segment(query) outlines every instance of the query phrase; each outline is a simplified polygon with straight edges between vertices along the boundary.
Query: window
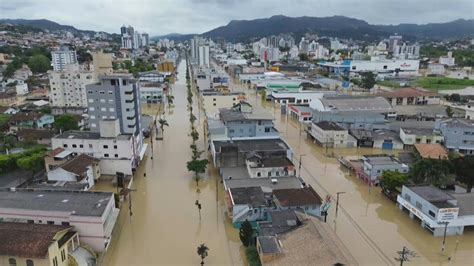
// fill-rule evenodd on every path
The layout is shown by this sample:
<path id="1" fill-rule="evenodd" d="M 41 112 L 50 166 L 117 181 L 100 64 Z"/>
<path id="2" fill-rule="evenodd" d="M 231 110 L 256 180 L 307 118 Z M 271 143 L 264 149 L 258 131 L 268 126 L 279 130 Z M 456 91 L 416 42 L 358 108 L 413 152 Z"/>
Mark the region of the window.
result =
<path id="1" fill-rule="evenodd" d="M 213 101 L 216 101 L 216 98 L 213 98 Z"/>
<path id="2" fill-rule="evenodd" d="M 109 156 L 110 155 L 106 153 L 105 152 L 104 157 L 108 158 Z"/>
<path id="3" fill-rule="evenodd" d="M 71 225 L 70 224 L 69 222 L 63 222 L 60 224 L 67 226 Z"/>
<path id="4" fill-rule="evenodd" d="M 115 108 L 109 108 L 110 113 L 111 112 L 114 112 L 115 110 Z"/>
<path id="5" fill-rule="evenodd" d="M 435 213 L 433 211 L 429 210 L 429 215 L 433 217 L 434 218 L 435 217 Z"/>
<path id="6" fill-rule="evenodd" d="M 105 103 L 107 101 L 104 99 L 100 99 L 100 103 Z"/>
<path id="7" fill-rule="evenodd" d="M 101 111 L 105 111 L 104 112 L 107 110 L 105 109 L 107 108 L 103 107 L 102 106 Z"/>
<path id="8" fill-rule="evenodd" d="M 257 172 L 257 177 L 261 177 L 261 173 L 259 172 Z"/>
<path id="9" fill-rule="evenodd" d="M 213 103 L 213 106 L 216 106 L 216 103 Z"/>
<path id="10" fill-rule="evenodd" d="M 77 145 L 76 144 L 72 144 L 72 148 L 77 148 Z"/>
<path id="11" fill-rule="evenodd" d="M 66 148 L 69 146 L 67 144 L 63 144 L 63 147 Z"/>
<path id="12" fill-rule="evenodd" d="M 103 95 L 104 94 L 106 93 L 103 91 L 98 92 Z"/>
<path id="13" fill-rule="evenodd" d="M 58 266 L 57 257 L 54 257 L 53 262 L 53 266 Z"/>
<path id="14" fill-rule="evenodd" d="M 118 154 L 115 154 L 114 157 L 117 158 L 118 158 Z"/>
<path id="15" fill-rule="evenodd" d="M 47 221 L 47 224 L 52 225 L 54 225 L 54 221 Z"/>
<path id="16" fill-rule="evenodd" d="M 95 108 L 93 107 L 89 107 L 89 111 L 95 111 Z"/>
<path id="17" fill-rule="evenodd" d="M 122 80 L 122 85 L 125 86 L 127 85 L 127 80 Z"/>
<path id="18" fill-rule="evenodd" d="M 416 205 L 415 203 L 416 208 L 421 209 L 422 209 L 422 204 L 420 202 L 416 201 Z"/>
<path id="19" fill-rule="evenodd" d="M 97 127 L 96 123 L 91 123 L 91 127 L 95 128 L 96 127 Z"/>
<path id="20" fill-rule="evenodd" d="M 79 147 L 82 148 L 83 148 L 83 144 L 80 144 Z"/>
<path id="21" fill-rule="evenodd" d="M 94 92 L 91 90 L 89 90 L 88 93 L 91 94 Z"/>
<path id="22" fill-rule="evenodd" d="M 383 68 L 384 70 L 388 68 L 387 65 L 384 65 Z"/>
<path id="23" fill-rule="evenodd" d="M 93 103 L 95 101 L 92 99 L 88 99 L 89 104 L 90 103 Z"/>
<path id="24" fill-rule="evenodd" d="M 119 147 L 116 145 L 114 145 L 114 149 L 117 149 Z"/>
<path id="25" fill-rule="evenodd" d="M 270 128 L 268 127 L 266 127 L 265 130 L 266 133 L 269 133 L 270 132 Z"/>
<path id="26" fill-rule="evenodd" d="M 26 266 L 34 266 L 34 264 L 33 260 L 29 259 L 27 259 L 26 262 Z"/>
<path id="27" fill-rule="evenodd" d="M 34 220 L 27 220 L 27 223 L 32 224 L 34 223 Z"/>
<path id="28" fill-rule="evenodd" d="M 91 144 L 89 144 L 89 148 L 93 148 L 93 145 Z"/>
<path id="29" fill-rule="evenodd" d="M 104 150 L 105 149 L 108 149 L 108 145 L 103 145 Z"/>
<path id="30" fill-rule="evenodd" d="M 14 258 L 10 258 L 9 261 L 9 265 L 12 266 L 16 266 L 17 264 L 16 259 Z"/>
<path id="31" fill-rule="evenodd" d="M 108 94 L 111 95 L 113 94 L 113 91 L 108 91 Z"/>

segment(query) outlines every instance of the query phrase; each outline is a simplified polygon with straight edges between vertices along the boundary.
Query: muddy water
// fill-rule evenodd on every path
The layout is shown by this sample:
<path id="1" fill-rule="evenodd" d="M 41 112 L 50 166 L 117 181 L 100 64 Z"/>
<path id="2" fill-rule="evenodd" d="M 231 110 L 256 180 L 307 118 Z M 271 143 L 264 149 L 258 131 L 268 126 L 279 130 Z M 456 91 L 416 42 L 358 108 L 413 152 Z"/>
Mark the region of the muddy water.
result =
<path id="1" fill-rule="evenodd" d="M 295 164 L 299 163 L 299 154 L 306 154 L 302 158 L 302 177 L 324 197 L 328 194 L 335 196 L 336 192 L 346 192 L 340 195 L 340 207 L 336 218 L 335 211 L 335 201 L 329 212 L 328 221 L 361 265 L 387 265 L 399 263 L 394 260 L 398 252 L 405 246 L 417 253 L 418 257 L 412 259 L 406 264 L 421 265 L 474 265 L 474 229 L 466 230 L 463 236 L 457 236 L 447 237 L 445 254 L 441 254 L 442 237 L 434 237 L 428 230 L 422 229 L 419 221 L 410 219 L 408 215 L 397 208 L 395 204 L 382 195 L 379 188 L 375 187 L 370 188 L 365 184 L 340 167 L 335 157 L 343 155 L 358 155 L 388 152 L 384 150 L 361 148 L 347 149 L 326 149 L 313 144 L 306 136 L 297 122 L 279 113 L 279 107 L 274 107 L 272 103 L 263 102 L 251 91 L 246 90 L 249 100 L 255 105 L 263 107 L 274 114 L 276 119 L 275 123 L 282 136 L 290 145 L 294 151 Z"/>
<path id="2" fill-rule="evenodd" d="M 222 198 L 222 186 L 218 180 L 218 175 L 216 169 L 209 169 L 205 179 L 199 183 L 200 194 L 196 192 L 196 183 L 192 180 L 192 176 L 186 169 L 186 163 L 191 157 L 190 147 L 191 141 L 187 107 L 185 80 L 185 62 L 182 61 L 178 69 L 179 73 L 177 83 L 173 86 L 172 93 L 175 97 L 173 108 L 165 110 L 165 118 L 170 126 L 164 128 L 164 141 L 153 141 L 154 159 L 150 159 L 151 149 L 148 150 L 148 156 L 142 163 L 136 174 L 133 186 L 136 191 L 132 193 L 132 209 L 133 215 L 130 219 L 128 202 L 124 202 L 111 245 L 101 261 L 101 265 L 199 265 L 200 259 L 196 252 L 197 246 L 204 242 L 209 248 L 209 255 L 205 260 L 207 265 L 243 265 L 241 245 L 237 231 L 233 229 L 229 219 L 225 216 Z M 143 107 L 143 113 L 156 114 L 156 107 Z M 202 204 L 201 221 L 195 203 L 197 199 Z M 204 142 L 201 135 L 198 145 L 203 149 Z M 202 125 L 196 127 L 202 130 Z M 142 175 L 146 171 L 146 178 Z"/>

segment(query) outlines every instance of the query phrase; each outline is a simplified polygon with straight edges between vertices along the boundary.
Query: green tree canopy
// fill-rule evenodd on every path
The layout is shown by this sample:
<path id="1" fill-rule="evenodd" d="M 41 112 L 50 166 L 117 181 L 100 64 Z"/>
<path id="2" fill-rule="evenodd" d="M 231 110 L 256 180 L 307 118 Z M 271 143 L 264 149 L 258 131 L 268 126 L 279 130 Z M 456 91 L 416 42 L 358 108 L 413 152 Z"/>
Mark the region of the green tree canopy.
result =
<path id="1" fill-rule="evenodd" d="M 43 55 L 39 54 L 40 55 L 35 55 L 29 58 L 28 62 L 28 66 L 29 66 L 33 73 L 44 73 L 48 71 L 51 67 L 51 64 L 49 58 Z"/>
<path id="2" fill-rule="evenodd" d="M 380 178 L 380 184 L 382 188 L 383 189 L 388 192 L 394 192 L 398 188 L 405 184 L 408 180 L 408 176 L 405 174 L 399 172 L 393 171 L 384 171 L 381 177 Z"/>
<path id="3" fill-rule="evenodd" d="M 446 186 L 448 184 L 453 182 L 453 175 L 454 171 L 452 163 L 448 160 L 425 159 L 421 159 L 412 165 L 411 169 L 409 174 L 413 182 L 417 184 L 421 184 L 425 183 L 430 184 L 440 187 Z"/>
<path id="4" fill-rule="evenodd" d="M 248 220 L 245 220 L 241 225 L 240 229 L 239 230 L 239 237 L 242 243 L 245 247 L 247 247 L 253 243 L 253 239 L 254 231 L 251 224 Z"/>
<path id="5" fill-rule="evenodd" d="M 365 73 L 361 73 L 362 78 L 361 79 L 360 86 L 363 88 L 368 90 L 374 87 L 375 83 L 376 83 L 375 79 L 375 75 L 371 72 L 363 72 Z"/>
<path id="6" fill-rule="evenodd" d="M 201 265 L 204 265 L 204 259 L 208 256 L 209 248 L 203 243 L 204 244 L 199 245 L 197 249 L 197 254 L 200 256 L 201 260 Z"/>
<path id="7" fill-rule="evenodd" d="M 465 156 L 467 157 L 460 157 L 453 159 L 453 163 L 455 168 L 456 175 L 456 179 L 460 182 L 465 184 L 467 188 L 466 189 L 468 193 L 470 193 L 474 184 L 474 157 L 470 156 Z"/>
<path id="8" fill-rule="evenodd" d="M 55 116 L 54 128 L 58 131 L 62 130 L 63 131 L 75 130 L 79 130 L 78 124 L 74 116 L 70 114 L 63 114 L 56 117 Z"/>

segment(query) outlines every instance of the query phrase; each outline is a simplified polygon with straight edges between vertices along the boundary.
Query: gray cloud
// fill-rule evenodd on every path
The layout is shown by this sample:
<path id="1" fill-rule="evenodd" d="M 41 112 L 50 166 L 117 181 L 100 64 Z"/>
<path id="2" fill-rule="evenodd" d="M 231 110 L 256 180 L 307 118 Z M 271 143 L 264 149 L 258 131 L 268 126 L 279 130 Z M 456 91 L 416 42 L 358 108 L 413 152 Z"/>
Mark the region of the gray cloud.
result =
<path id="1" fill-rule="evenodd" d="M 0 14 L 3 18 L 48 19 L 64 24 L 69 24 L 81 29 L 103 30 L 109 32 L 117 32 L 122 24 L 133 25 L 137 30 L 155 35 L 173 32 L 180 33 L 201 33 L 226 24 L 231 20 L 250 19 L 268 17 L 273 15 L 302 16 L 325 16 L 342 15 L 362 19 L 374 24 L 384 24 L 444 22 L 460 18 L 473 19 L 473 0 L 330 0 L 210 0 L 78 0 L 0 0 Z"/>

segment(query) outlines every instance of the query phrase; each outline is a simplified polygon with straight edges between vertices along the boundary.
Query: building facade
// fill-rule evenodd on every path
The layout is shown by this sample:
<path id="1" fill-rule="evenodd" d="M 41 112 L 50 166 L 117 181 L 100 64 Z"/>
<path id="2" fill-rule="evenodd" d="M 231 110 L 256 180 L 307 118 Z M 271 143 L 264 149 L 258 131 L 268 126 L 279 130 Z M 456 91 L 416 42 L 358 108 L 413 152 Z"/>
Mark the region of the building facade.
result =
<path id="1" fill-rule="evenodd" d="M 68 50 L 70 49 L 66 47 L 61 47 L 61 49 L 54 51 L 51 52 L 53 69 L 55 71 L 64 71 L 67 64 L 68 65 L 73 64 L 77 64 L 77 56 L 76 51 L 72 50 Z"/>

